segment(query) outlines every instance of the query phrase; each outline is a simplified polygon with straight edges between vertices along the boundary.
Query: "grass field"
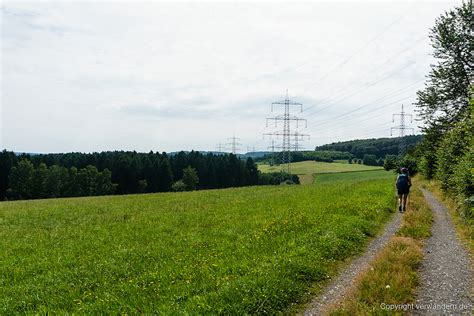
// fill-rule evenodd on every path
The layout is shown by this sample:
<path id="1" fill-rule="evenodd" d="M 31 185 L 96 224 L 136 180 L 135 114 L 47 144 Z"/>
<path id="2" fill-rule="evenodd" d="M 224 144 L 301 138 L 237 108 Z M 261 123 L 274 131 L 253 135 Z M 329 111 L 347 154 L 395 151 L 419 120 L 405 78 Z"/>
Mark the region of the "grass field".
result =
<path id="1" fill-rule="evenodd" d="M 387 171 L 383 170 L 360 171 L 348 172 L 330 173 L 316 174 L 314 177 L 314 184 L 328 184 L 338 182 L 344 182 L 367 181 L 380 180 L 390 178 L 393 180 L 393 185 L 395 185 L 395 174 L 391 171 Z"/>
<path id="2" fill-rule="evenodd" d="M 326 175 L 326 185 L 254 187 L 196 192 L 4 202 L 0 204 L 0 314 L 29 313 L 116 313 L 211 314 L 274 313 L 287 310 L 294 303 L 302 299 L 309 288 L 333 275 L 335 267 L 346 258 L 361 251 L 369 236 L 373 236 L 394 210 L 393 175 L 376 171 L 339 181 L 346 174 Z"/>
<path id="3" fill-rule="evenodd" d="M 298 175 L 305 174 L 324 173 L 345 172 L 356 171 L 377 170 L 381 170 L 383 167 L 365 166 L 367 165 L 357 164 L 339 163 L 337 162 L 331 163 L 311 161 L 305 161 L 301 162 L 291 163 L 291 172 Z M 265 172 L 277 172 L 281 170 L 281 165 L 275 166 L 260 164 L 259 163 L 258 167 L 260 171 Z"/>

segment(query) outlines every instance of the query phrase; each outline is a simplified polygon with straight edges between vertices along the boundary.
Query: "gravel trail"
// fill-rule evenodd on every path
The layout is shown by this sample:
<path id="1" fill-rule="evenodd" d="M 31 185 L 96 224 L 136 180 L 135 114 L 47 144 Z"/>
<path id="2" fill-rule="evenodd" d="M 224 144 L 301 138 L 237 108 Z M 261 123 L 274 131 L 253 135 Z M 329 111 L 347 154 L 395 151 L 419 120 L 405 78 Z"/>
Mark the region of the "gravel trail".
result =
<path id="1" fill-rule="evenodd" d="M 466 250 L 457 239 L 455 230 L 447 211 L 446 207 L 437 200 L 429 191 L 422 189 L 425 198 L 434 213 L 434 222 L 432 228 L 432 237 L 429 238 L 424 248 L 425 256 L 421 267 L 420 278 L 420 285 L 417 291 L 417 298 L 413 314 L 418 315 L 437 315 L 441 314 L 448 315 L 471 314 L 473 311 L 473 299 L 470 297 L 473 283 L 473 272 L 471 266 L 471 258 Z"/>
<path id="2" fill-rule="evenodd" d="M 384 233 L 370 242 L 364 254 L 356 259 L 339 274 L 323 291 L 323 292 L 310 303 L 304 312 L 304 315 L 320 315 L 324 313 L 324 308 L 343 299 L 347 295 L 356 276 L 369 267 L 369 263 L 373 260 L 375 256 L 382 248 L 386 246 L 388 242 L 398 229 L 401 222 L 401 215 L 398 211 L 394 216 L 394 217 L 386 227 Z"/>

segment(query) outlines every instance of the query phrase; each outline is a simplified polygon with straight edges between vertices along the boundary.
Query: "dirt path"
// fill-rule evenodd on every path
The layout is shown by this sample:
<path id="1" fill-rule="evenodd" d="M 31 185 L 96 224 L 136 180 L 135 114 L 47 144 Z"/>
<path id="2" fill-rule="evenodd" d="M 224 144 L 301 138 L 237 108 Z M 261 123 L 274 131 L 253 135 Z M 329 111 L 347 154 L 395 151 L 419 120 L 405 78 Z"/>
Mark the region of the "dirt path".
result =
<path id="1" fill-rule="evenodd" d="M 324 289 L 322 293 L 312 301 L 304 312 L 304 315 L 319 315 L 324 314 L 324 308 L 342 300 L 347 294 L 356 276 L 369 267 L 368 263 L 373 260 L 375 256 L 382 248 L 386 246 L 389 240 L 399 228 L 401 221 L 401 214 L 397 212 L 392 220 L 385 228 L 383 235 L 375 238 L 368 246 L 364 254 L 356 259 L 348 266 Z"/>
<path id="2" fill-rule="evenodd" d="M 417 315 L 424 314 L 449 314 L 458 315 L 462 313 L 470 315 L 473 310 L 473 301 L 470 295 L 473 283 L 473 272 L 470 267 L 471 259 L 468 253 L 456 238 L 456 233 L 445 206 L 438 201 L 428 190 L 422 190 L 424 195 L 434 214 L 434 222 L 432 228 L 432 237 L 429 238 L 424 249 L 425 257 L 421 269 L 421 282 L 417 292 L 416 309 L 413 313 Z"/>

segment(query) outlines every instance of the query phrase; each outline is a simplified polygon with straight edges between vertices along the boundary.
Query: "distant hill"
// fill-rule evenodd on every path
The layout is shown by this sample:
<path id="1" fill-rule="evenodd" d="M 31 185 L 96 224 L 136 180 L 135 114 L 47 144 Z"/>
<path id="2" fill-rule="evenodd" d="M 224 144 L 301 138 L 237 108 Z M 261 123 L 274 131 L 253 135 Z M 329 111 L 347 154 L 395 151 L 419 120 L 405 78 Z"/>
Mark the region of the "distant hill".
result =
<path id="1" fill-rule="evenodd" d="M 364 139 L 353 140 L 349 141 L 337 142 L 316 147 L 315 151 L 333 151 L 348 152 L 357 158 L 362 158 L 366 154 L 371 154 L 381 158 L 385 157 L 387 154 L 396 155 L 398 154 L 399 143 L 401 138 L 396 137 L 394 138 L 386 138 Z M 405 139 L 407 146 L 408 151 L 423 140 L 423 135 L 412 135 L 410 136 L 405 136 Z"/>
<path id="2" fill-rule="evenodd" d="M 250 157 L 254 159 L 259 158 L 271 153 L 272 152 L 264 151 L 258 151 L 256 152 L 248 152 L 244 154 L 236 154 L 237 157 L 242 158 L 246 158 Z M 215 155 L 220 155 L 229 154 L 229 152 L 209 151 L 197 151 L 200 153 L 204 155 L 211 153 Z M 172 152 L 168 153 L 168 155 L 173 156 L 179 153 L 181 151 L 174 151 L 176 152 Z M 184 151 L 182 152 L 188 153 L 191 151 Z"/>
<path id="3" fill-rule="evenodd" d="M 242 155 L 238 155 L 241 156 L 242 156 L 246 158 L 250 157 L 254 159 L 256 158 L 260 158 L 265 156 L 266 155 L 271 153 L 272 152 L 264 151 L 260 151 L 256 152 L 248 152 Z"/>

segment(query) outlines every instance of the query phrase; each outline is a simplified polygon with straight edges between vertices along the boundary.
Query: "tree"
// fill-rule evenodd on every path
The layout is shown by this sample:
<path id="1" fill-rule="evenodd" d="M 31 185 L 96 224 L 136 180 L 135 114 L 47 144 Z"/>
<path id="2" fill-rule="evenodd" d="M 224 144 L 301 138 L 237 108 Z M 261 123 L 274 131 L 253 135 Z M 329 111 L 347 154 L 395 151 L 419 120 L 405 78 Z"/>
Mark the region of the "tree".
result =
<path id="1" fill-rule="evenodd" d="M 48 197 L 46 185 L 46 183 L 48 176 L 49 171 L 45 163 L 40 163 L 38 167 L 34 170 L 33 178 L 32 197 L 35 198 L 44 198 Z"/>
<path id="2" fill-rule="evenodd" d="M 251 157 L 248 157 L 246 161 L 245 175 L 246 181 L 246 185 L 257 185 L 258 183 L 259 177 L 259 173 L 258 169 L 256 165 Z"/>
<path id="3" fill-rule="evenodd" d="M 33 164 L 28 160 L 24 159 L 19 162 L 17 166 L 12 168 L 9 180 L 10 190 L 11 194 L 13 198 L 22 199 L 27 199 L 32 198 L 33 194 L 33 183 L 34 169 Z"/>
<path id="4" fill-rule="evenodd" d="M 113 183 L 112 182 L 112 176 L 111 171 L 106 168 L 97 174 L 96 183 L 96 195 L 109 195 L 114 194 L 117 188 L 117 184 Z M 146 190 L 147 183 L 145 179 L 141 181 L 145 181 L 142 185 Z"/>
<path id="5" fill-rule="evenodd" d="M 65 192 L 66 192 L 65 196 L 73 196 L 73 197 L 81 195 L 81 191 L 80 184 L 77 180 L 78 176 L 78 169 L 75 167 L 71 167 L 68 172 L 68 179 L 66 185 Z"/>
<path id="6" fill-rule="evenodd" d="M 190 191 L 195 190 L 199 180 L 196 170 L 190 166 L 189 166 L 184 169 L 183 170 L 183 176 L 182 181 L 184 184 L 187 191 Z"/>
<path id="7" fill-rule="evenodd" d="M 4 150 L 0 153 L 0 201 L 6 198 L 7 191 L 9 187 L 9 177 L 12 169 L 17 163 L 17 158 L 15 153 Z"/>
<path id="8" fill-rule="evenodd" d="M 54 165 L 49 168 L 47 177 L 45 182 L 46 194 L 47 197 L 51 197 L 53 198 L 65 196 L 66 192 L 66 188 L 68 180 L 68 173 L 67 168 L 56 165 Z"/>
<path id="9" fill-rule="evenodd" d="M 172 190 L 176 192 L 179 192 L 186 191 L 186 186 L 182 180 L 177 180 L 172 186 Z"/>
<path id="10" fill-rule="evenodd" d="M 78 195 L 84 196 L 88 196 L 97 195 L 97 185 L 98 171 L 96 167 L 89 164 L 87 167 L 79 170 L 77 176 L 77 181 L 79 185 L 80 189 L 80 194 Z"/>
<path id="11" fill-rule="evenodd" d="M 375 155 L 371 154 L 365 154 L 363 157 L 363 163 L 364 165 L 373 166 L 377 166 L 377 157 Z"/>
<path id="12" fill-rule="evenodd" d="M 173 176 L 170 163 L 168 157 L 164 155 L 158 165 L 158 191 L 163 192 L 170 191 L 173 181 Z"/>
<path id="13" fill-rule="evenodd" d="M 384 159 L 380 158 L 377 160 L 377 166 L 383 166 L 384 164 Z"/>
<path id="14" fill-rule="evenodd" d="M 472 84 L 474 60 L 472 55 L 474 51 L 474 36 L 472 30 L 472 15 L 473 10 L 472 1 L 468 0 L 460 6 L 444 14 L 437 19 L 430 33 L 431 44 L 434 50 L 433 55 L 439 61 L 433 65 L 424 89 L 417 93 L 417 104 L 419 114 L 427 125 L 427 130 L 436 127 L 442 129 L 469 116 L 469 91 Z"/>
<path id="15" fill-rule="evenodd" d="M 404 156 L 404 157 L 397 161 L 397 165 L 395 169 L 395 173 L 399 173 L 401 168 L 404 167 L 408 169 L 411 176 L 415 175 L 418 171 L 417 162 L 416 158 L 408 154 Z"/>
<path id="16" fill-rule="evenodd" d="M 437 59 L 437 63 L 433 64 L 424 89 L 417 92 L 417 110 L 425 125 L 423 129 L 425 137 L 417 152 L 420 159 L 420 169 L 427 178 L 432 178 L 436 173 L 438 162 L 436 154 L 443 138 L 450 129 L 457 123 L 469 118 L 469 98 L 473 75 L 473 64 L 474 38 L 472 30 L 472 1 L 468 0 L 452 10 L 444 14 L 437 19 L 430 33 L 431 44 L 433 48 L 433 56 Z"/>
<path id="17" fill-rule="evenodd" d="M 138 182 L 138 186 L 137 193 L 145 193 L 147 189 L 147 180 L 139 180 Z"/>
<path id="18" fill-rule="evenodd" d="M 383 166 L 386 171 L 392 170 L 396 168 L 397 167 L 397 163 L 398 157 L 395 155 L 386 155 L 385 159 L 384 160 Z"/>

